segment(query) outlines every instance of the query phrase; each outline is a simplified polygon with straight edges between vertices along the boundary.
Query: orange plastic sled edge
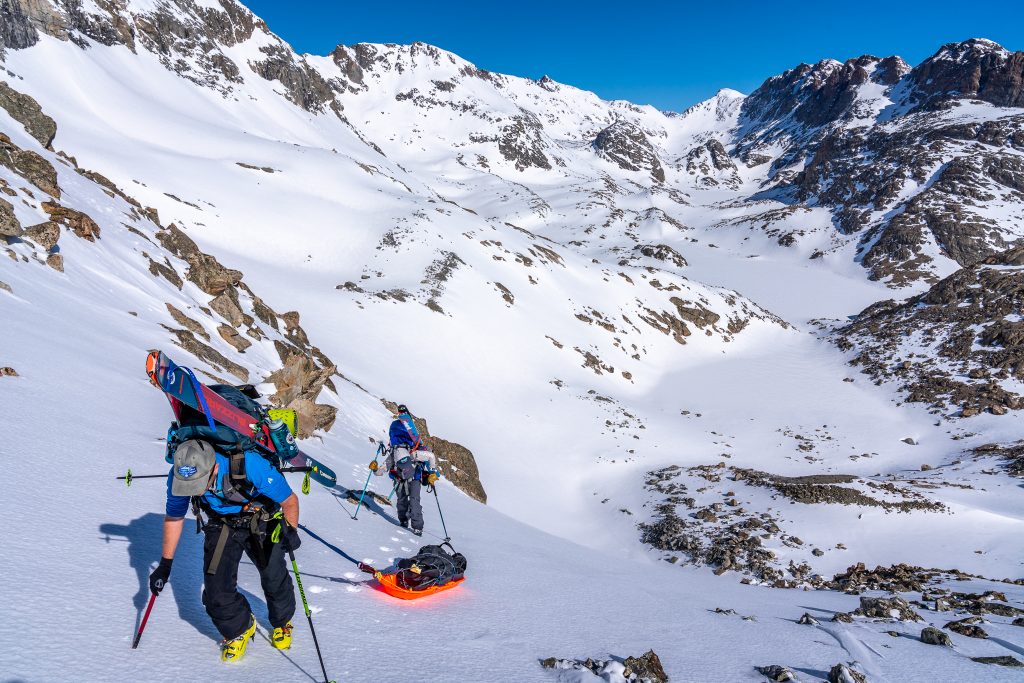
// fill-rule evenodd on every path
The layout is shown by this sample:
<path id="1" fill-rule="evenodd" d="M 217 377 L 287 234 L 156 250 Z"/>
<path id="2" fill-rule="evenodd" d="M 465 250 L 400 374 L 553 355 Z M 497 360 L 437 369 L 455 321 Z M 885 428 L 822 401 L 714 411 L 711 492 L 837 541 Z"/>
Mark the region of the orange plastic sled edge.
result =
<path id="1" fill-rule="evenodd" d="M 395 575 L 376 572 L 374 575 L 382 590 L 389 595 L 404 600 L 411 600 L 416 599 L 448 590 L 457 586 L 463 581 L 465 577 L 459 578 L 441 586 L 432 586 L 422 590 L 411 590 L 402 588 L 398 586 L 395 579 Z"/>

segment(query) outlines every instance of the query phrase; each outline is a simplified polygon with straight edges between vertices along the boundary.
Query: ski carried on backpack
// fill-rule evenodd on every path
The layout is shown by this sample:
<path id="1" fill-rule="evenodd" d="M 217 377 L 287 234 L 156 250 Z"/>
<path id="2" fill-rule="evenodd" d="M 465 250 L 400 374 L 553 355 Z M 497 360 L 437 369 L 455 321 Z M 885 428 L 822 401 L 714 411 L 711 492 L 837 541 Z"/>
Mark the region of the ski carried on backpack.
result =
<path id="1" fill-rule="evenodd" d="M 260 421 L 234 405 L 199 381 L 191 369 L 176 364 L 160 350 L 154 350 L 148 354 L 146 368 L 150 381 L 167 395 L 176 418 L 180 421 L 183 405 L 204 415 L 211 429 L 221 425 L 255 442 L 257 448 L 277 458 L 281 467 L 308 468 L 308 476 L 330 489 L 336 485 L 337 479 L 335 472 L 318 461 L 295 448 L 296 454 L 288 457 L 276 445 L 266 421 Z"/>

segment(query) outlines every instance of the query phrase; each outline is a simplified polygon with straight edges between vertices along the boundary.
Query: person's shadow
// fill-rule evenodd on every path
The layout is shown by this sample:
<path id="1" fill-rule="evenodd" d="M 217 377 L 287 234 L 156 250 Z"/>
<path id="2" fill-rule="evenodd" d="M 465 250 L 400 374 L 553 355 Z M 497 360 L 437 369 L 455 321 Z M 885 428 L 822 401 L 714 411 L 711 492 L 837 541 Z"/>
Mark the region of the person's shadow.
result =
<path id="1" fill-rule="evenodd" d="M 201 598 L 203 582 L 203 535 L 195 533 L 195 521 L 187 517 L 176 554 L 168 586 L 159 595 L 156 601 L 166 600 L 172 595 L 177 606 L 179 617 L 193 626 L 201 633 L 219 642 L 221 636 L 206 613 Z M 100 525 L 101 538 L 108 543 L 128 542 L 129 565 L 137 572 L 139 589 L 132 599 L 138 613 L 133 634 L 137 631 L 144 610 L 150 597 L 149 575 L 162 554 L 162 534 L 164 514 L 148 513 L 126 525 L 106 523 Z"/>

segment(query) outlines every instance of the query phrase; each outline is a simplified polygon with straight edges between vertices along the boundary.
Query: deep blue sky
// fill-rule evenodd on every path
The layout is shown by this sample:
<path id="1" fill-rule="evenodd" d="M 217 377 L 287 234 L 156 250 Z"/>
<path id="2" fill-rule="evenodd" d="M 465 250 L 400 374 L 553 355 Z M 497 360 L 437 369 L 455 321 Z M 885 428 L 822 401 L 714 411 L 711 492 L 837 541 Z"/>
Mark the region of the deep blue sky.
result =
<path id="1" fill-rule="evenodd" d="M 907 2 L 902 0 L 843 2 L 693 2 L 520 0 L 516 2 L 438 2 L 434 0 L 383 0 L 354 2 L 339 0 L 241 0 L 269 23 L 270 28 L 301 52 L 326 54 L 338 43 L 424 41 L 453 52 L 487 70 L 534 78 L 547 74 L 558 81 L 591 90 L 608 99 L 621 98 L 675 112 L 713 95 L 719 88 L 729 87 L 748 93 L 767 78 L 803 62 L 832 58 L 843 60 L 864 54 L 899 55 L 914 65 L 936 51 L 944 43 L 978 36 L 992 39 L 1011 49 L 1024 49 L 1024 3 L 965 1 Z"/>

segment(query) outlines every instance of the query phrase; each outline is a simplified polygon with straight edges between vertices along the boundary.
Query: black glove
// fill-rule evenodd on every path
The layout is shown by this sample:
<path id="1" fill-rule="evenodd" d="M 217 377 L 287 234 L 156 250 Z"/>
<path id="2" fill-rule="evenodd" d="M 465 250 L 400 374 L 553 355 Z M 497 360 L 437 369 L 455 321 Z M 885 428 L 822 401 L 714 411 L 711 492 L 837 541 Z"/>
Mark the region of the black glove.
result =
<path id="1" fill-rule="evenodd" d="M 282 537 L 282 541 L 286 550 L 296 551 L 301 545 L 301 539 L 297 529 L 287 524 L 284 524 Z"/>
<path id="2" fill-rule="evenodd" d="M 149 578 L 149 585 L 152 593 L 159 594 L 165 586 L 169 578 L 173 559 L 163 558 L 162 557 L 157 567 L 151 574 Z"/>

